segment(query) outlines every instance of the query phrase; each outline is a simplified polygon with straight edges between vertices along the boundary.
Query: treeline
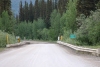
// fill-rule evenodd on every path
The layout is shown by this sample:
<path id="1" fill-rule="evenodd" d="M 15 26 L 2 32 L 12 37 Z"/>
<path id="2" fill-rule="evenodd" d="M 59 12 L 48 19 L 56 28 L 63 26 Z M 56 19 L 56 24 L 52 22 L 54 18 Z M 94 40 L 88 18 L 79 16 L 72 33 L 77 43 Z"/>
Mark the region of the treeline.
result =
<path id="1" fill-rule="evenodd" d="M 0 0 L 0 16 L 4 10 L 9 12 L 7 13 L 10 15 L 12 15 L 11 6 L 11 0 Z"/>
<path id="2" fill-rule="evenodd" d="M 50 23 L 50 16 L 51 12 L 55 9 L 58 10 L 62 15 L 64 11 L 65 12 L 66 11 L 66 7 L 65 7 L 67 2 L 69 1 L 67 0 L 46 0 L 48 1 L 42 0 L 35 0 L 35 4 L 31 3 L 33 2 L 31 0 L 29 5 L 25 0 L 25 2 L 23 6 L 22 1 L 20 3 L 20 7 L 19 11 L 20 9 L 19 14 L 19 21 L 24 21 L 28 22 L 29 21 L 33 22 L 33 21 L 38 19 L 39 18 L 45 19 L 44 20 L 46 24 L 46 27 L 49 28 L 51 24 Z"/>
<path id="3" fill-rule="evenodd" d="M 14 26 L 16 22 L 16 20 L 12 14 L 13 14 L 11 8 L 11 0 L 0 0 L 0 47 L 6 47 L 7 44 L 11 44 L 17 42 L 14 34 L 14 27 L 16 26 Z M 8 37 L 8 43 L 7 40 L 7 35 Z"/>
<path id="4" fill-rule="evenodd" d="M 84 44 L 85 45 L 96 45 L 100 44 L 100 31 L 99 33 L 100 27 L 99 28 L 100 21 L 100 9 L 99 11 L 100 5 L 100 0 L 66 0 L 46 0 L 48 1 L 40 0 L 36 0 L 34 5 L 30 0 L 30 4 L 29 5 L 26 1 L 24 5 L 20 1 L 20 8 L 19 15 L 16 16 L 16 21 L 15 18 L 14 19 L 13 15 L 10 15 L 8 10 L 3 10 L 2 14 L 0 14 L 0 30 L 7 32 L 14 35 L 19 36 L 23 39 L 25 38 L 28 39 L 53 40 L 57 40 L 57 37 L 63 35 L 63 40 L 67 42 L 76 44 L 80 45 Z M 72 34 L 76 35 L 76 37 L 75 39 L 71 39 L 70 36 Z"/>
<path id="5" fill-rule="evenodd" d="M 19 14 L 19 16 L 17 16 L 17 20 L 19 17 L 19 22 L 22 21 L 26 21 L 27 22 L 29 21 L 34 22 L 32 21 L 39 19 L 37 18 L 42 18 L 45 22 L 46 23 L 46 27 L 49 28 L 51 26 L 50 21 L 50 17 L 51 13 L 55 8 L 61 15 L 66 12 L 67 7 L 65 6 L 67 5 L 69 0 L 35 0 L 35 4 L 31 3 L 33 2 L 31 0 L 30 3 L 27 3 L 26 0 L 23 6 L 22 1 L 20 1 Z M 78 0 L 76 10 L 77 8 L 77 16 L 79 16 L 81 14 L 86 14 L 84 15 L 88 16 L 90 15 L 90 11 L 95 11 L 97 8 L 96 7 L 99 0 Z"/>

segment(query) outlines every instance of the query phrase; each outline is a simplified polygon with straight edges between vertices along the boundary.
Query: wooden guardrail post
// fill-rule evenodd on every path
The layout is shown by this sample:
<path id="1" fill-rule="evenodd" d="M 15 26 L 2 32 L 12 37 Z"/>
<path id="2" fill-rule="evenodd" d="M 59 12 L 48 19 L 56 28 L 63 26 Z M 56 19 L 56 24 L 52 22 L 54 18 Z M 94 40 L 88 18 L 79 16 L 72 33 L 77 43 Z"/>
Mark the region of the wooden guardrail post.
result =
<path id="1" fill-rule="evenodd" d="M 97 52 L 97 56 L 100 56 L 100 48 L 98 48 L 96 54 Z"/>

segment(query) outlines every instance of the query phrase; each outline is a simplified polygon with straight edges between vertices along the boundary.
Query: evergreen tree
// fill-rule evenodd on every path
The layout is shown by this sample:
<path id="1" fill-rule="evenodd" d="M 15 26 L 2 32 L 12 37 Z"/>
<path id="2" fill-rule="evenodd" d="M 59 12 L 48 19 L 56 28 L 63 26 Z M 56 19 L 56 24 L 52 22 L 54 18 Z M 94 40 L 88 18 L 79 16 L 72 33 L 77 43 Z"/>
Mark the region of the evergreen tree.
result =
<path id="1" fill-rule="evenodd" d="M 34 14 L 34 18 L 36 21 L 38 17 L 39 19 L 39 1 L 37 0 L 35 2 L 35 7 L 34 5 L 35 10 L 34 8 L 35 12 Z"/>
<path id="2" fill-rule="evenodd" d="M 46 9 L 46 2 L 43 0 L 41 0 L 40 9 L 40 17 L 43 19 L 45 19 Z"/>
<path id="3" fill-rule="evenodd" d="M 30 1 L 29 8 L 29 21 L 33 22 L 34 16 L 34 10 L 33 6 L 32 1 Z"/>
<path id="4" fill-rule="evenodd" d="M 29 12 L 28 7 L 29 9 L 28 4 L 25 0 L 24 12 L 24 19 L 27 23 L 29 19 Z"/>
<path id="5" fill-rule="evenodd" d="M 52 11 L 52 0 L 47 0 L 46 13 L 46 18 L 45 23 L 46 21 L 46 27 L 49 28 L 51 24 L 50 23 L 50 15 Z"/>
<path id="6" fill-rule="evenodd" d="M 84 15 L 89 16 L 90 15 L 90 11 L 92 11 L 96 10 L 96 5 L 99 0 L 78 0 L 77 10 L 79 14 L 86 14 Z"/>
<path id="7" fill-rule="evenodd" d="M 58 5 L 58 0 L 55 0 L 54 4 L 55 2 L 55 7 L 54 5 L 55 9 L 58 9 L 57 3 Z"/>
<path id="8" fill-rule="evenodd" d="M 96 3 L 97 9 L 100 9 L 100 0 L 99 0 L 97 4 Z"/>
<path id="9" fill-rule="evenodd" d="M 24 13 L 22 1 L 20 1 L 20 5 L 19 14 L 19 19 L 20 21 L 24 21 Z"/>
<path id="10" fill-rule="evenodd" d="M 65 7 L 64 2 L 64 0 L 59 0 L 58 3 L 58 10 L 62 15 L 63 13 L 65 8 L 63 7 Z"/>
<path id="11" fill-rule="evenodd" d="M 8 11 L 8 14 L 11 15 L 12 15 L 11 8 L 11 0 L 0 0 L 0 13 L 1 15 L 3 11 Z"/>

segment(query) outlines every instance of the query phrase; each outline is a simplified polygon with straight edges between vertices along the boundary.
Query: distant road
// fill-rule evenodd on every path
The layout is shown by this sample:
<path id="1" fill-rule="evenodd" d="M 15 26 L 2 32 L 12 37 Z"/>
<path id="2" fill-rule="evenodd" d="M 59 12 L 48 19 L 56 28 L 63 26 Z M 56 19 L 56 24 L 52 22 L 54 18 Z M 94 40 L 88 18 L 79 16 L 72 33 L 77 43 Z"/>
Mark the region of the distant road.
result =
<path id="1" fill-rule="evenodd" d="M 91 61 L 89 58 L 87 59 L 83 57 L 70 53 L 70 51 L 62 47 L 57 44 L 53 44 L 47 43 L 43 44 L 43 43 L 41 44 L 33 44 L 24 46 L 17 48 L 11 48 L 10 50 L 2 52 L 1 54 L 0 52 L 0 67 L 100 67 L 100 66 L 96 64 L 98 62 L 99 64 L 100 61 L 95 61 L 95 64 L 93 60 Z"/>

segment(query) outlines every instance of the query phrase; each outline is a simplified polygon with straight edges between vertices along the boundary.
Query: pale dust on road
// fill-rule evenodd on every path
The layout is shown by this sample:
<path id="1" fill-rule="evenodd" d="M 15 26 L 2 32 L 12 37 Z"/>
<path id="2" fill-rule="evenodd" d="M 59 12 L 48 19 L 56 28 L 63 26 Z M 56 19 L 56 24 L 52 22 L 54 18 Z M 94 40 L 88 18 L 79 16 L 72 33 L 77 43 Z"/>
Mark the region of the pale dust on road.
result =
<path id="1" fill-rule="evenodd" d="M 49 44 L 45 43 L 47 44 L 34 44 L 28 45 L 18 48 L 14 48 L 8 51 L 1 53 L 0 54 L 0 67 L 98 67 L 100 66 L 95 66 L 97 65 L 91 63 L 90 61 L 86 60 L 83 58 L 79 56 L 72 54 L 68 51 L 65 50 L 65 48 L 61 47 L 57 44 Z"/>

